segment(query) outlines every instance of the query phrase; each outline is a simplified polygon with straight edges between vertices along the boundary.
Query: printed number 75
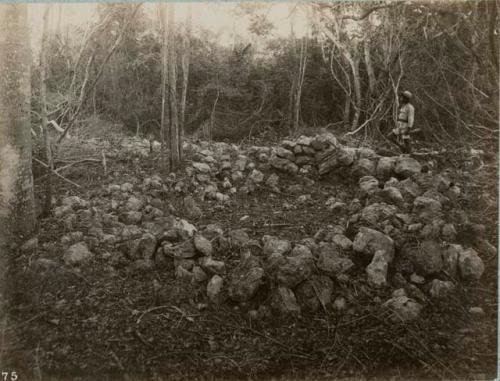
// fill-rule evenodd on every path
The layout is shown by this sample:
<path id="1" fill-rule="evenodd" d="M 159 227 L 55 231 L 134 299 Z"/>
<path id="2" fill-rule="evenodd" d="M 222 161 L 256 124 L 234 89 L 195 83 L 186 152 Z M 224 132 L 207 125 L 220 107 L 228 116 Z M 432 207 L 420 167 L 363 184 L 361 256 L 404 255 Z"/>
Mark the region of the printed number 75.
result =
<path id="1" fill-rule="evenodd" d="M 3 371 L 1 372 L 3 381 L 16 381 L 18 378 L 16 371 L 8 372 Z M 10 378 L 8 378 L 8 377 L 10 373 Z"/>

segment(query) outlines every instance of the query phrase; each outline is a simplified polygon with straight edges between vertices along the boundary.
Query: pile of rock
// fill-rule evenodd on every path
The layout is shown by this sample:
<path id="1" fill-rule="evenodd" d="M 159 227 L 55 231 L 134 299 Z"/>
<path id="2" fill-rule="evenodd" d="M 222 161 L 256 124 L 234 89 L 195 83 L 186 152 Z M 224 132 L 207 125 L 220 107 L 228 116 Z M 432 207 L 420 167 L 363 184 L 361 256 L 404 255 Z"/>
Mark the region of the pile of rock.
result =
<path id="1" fill-rule="evenodd" d="M 364 176 L 374 176 L 380 179 L 385 180 L 393 176 L 400 178 L 406 178 L 421 171 L 421 166 L 418 161 L 408 156 L 392 157 L 382 157 L 369 148 L 355 148 L 344 146 L 338 142 L 334 135 L 328 132 L 314 137 L 301 136 L 296 141 L 284 140 L 280 146 L 273 149 L 269 165 L 278 170 L 293 174 L 307 174 L 314 170 L 320 175 L 335 173 L 349 178 L 358 179 Z"/>

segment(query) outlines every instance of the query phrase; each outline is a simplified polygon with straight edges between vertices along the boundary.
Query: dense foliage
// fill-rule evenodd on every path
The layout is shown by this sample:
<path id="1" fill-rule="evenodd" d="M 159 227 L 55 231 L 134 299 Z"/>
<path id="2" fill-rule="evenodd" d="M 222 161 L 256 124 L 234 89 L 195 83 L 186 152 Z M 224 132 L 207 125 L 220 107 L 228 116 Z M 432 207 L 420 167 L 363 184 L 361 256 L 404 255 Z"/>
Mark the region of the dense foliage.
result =
<path id="1" fill-rule="evenodd" d="M 322 127 L 382 139 L 394 122 L 397 92 L 406 88 L 415 94 L 414 101 L 417 112 L 416 126 L 423 131 L 420 139 L 432 139 L 443 143 L 457 137 L 464 143 L 471 139 L 490 140 L 497 137 L 498 107 L 498 23 L 496 3 L 491 1 L 450 3 L 419 2 L 335 3 L 312 3 L 299 5 L 310 22 L 308 37 L 297 38 L 292 30 L 288 38 L 273 36 L 273 26 L 262 7 L 245 7 L 241 5 L 236 10 L 250 19 L 249 33 L 255 38 L 250 42 L 236 39 L 230 47 L 221 43 L 213 32 L 195 29 L 191 37 L 189 82 L 186 106 L 186 134 L 194 134 L 213 126 L 213 138 L 236 140 L 268 131 L 279 135 L 298 132 L 290 129 L 293 103 L 301 59 L 305 64 L 298 105 L 300 131 Z M 48 84 L 50 118 L 63 127 L 74 117 L 79 118 L 92 114 L 122 122 L 129 132 L 143 134 L 158 133 L 161 112 L 161 37 L 157 20 L 142 9 L 132 15 L 133 4 L 101 4 L 99 8 L 99 18 L 87 28 L 76 29 L 65 33 L 60 31 L 50 38 L 49 73 Z M 176 20 L 179 42 L 185 37 L 185 20 Z M 37 108 L 37 71 L 35 67 L 33 86 L 35 90 L 33 104 Z M 178 61 L 184 45 L 177 43 Z M 80 102 L 83 112 L 75 112 Z M 111 50 L 119 38 L 117 50 Z M 90 85 L 98 78 L 95 88 Z"/>

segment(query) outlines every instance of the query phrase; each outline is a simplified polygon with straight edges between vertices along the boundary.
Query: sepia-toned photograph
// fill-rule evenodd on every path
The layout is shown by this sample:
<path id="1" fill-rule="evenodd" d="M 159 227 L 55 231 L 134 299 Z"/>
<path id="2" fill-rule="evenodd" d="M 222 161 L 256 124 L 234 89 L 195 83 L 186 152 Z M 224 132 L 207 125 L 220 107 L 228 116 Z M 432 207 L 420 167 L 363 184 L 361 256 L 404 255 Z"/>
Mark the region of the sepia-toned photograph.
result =
<path id="1" fill-rule="evenodd" d="M 0 1 L 0 381 L 212 380 L 315 381 L 338 380 L 495 380 L 498 376 L 498 278 L 499 0 L 247 1 L 81 2 L 11 3 Z"/>

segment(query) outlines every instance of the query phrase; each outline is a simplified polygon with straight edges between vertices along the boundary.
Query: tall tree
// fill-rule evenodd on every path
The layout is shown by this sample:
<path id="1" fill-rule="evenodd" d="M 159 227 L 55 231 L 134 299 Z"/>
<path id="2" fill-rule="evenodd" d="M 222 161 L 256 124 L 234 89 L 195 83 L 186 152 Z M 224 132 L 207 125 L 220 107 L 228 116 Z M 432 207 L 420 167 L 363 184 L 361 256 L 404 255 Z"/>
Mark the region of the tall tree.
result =
<path id="1" fill-rule="evenodd" d="M 50 8 L 51 4 L 46 4 L 43 17 L 43 22 L 42 43 L 40 53 L 40 84 L 41 106 L 41 119 L 45 145 L 45 157 L 47 165 L 47 177 L 45 193 L 45 199 L 42 213 L 47 214 L 50 212 L 52 200 L 52 174 L 54 167 L 52 157 L 52 151 L 49 133 L 48 131 L 47 100 L 47 87 L 46 82 L 47 76 L 48 36 L 48 29 Z"/>
<path id="2" fill-rule="evenodd" d="M 158 14 L 160 22 L 161 44 L 161 92 L 162 96 L 161 109 L 160 135 L 161 145 L 161 161 L 160 166 L 163 171 L 166 172 L 166 143 L 165 134 L 167 121 L 168 117 L 167 102 L 168 95 L 166 85 L 168 67 L 167 42 L 167 35 L 166 26 L 167 22 L 166 17 L 166 3 L 161 2 L 158 6 Z"/>
<path id="3" fill-rule="evenodd" d="M 14 238 L 21 239 L 32 233 L 35 228 L 35 216 L 32 169 L 31 164 L 32 160 L 30 114 L 30 97 L 31 93 L 30 72 L 30 46 L 27 4 L 16 4 L 0 4 L 0 227 L 0 250 L 5 250 L 7 244 Z"/>
<path id="4" fill-rule="evenodd" d="M 181 162 L 183 158 L 183 138 L 184 134 L 186 102 L 188 84 L 190 59 L 191 39 L 192 13 L 191 6 L 189 3 L 185 24 L 185 32 L 183 38 L 181 63 L 182 75 L 183 73 L 180 105 L 179 126 L 178 137 L 179 155 Z"/>
<path id="5" fill-rule="evenodd" d="M 177 75 L 177 70 L 175 46 L 175 7 L 174 3 L 167 4 L 168 22 L 167 30 L 168 34 L 168 42 L 167 46 L 168 54 L 168 93 L 169 115 L 169 162 L 171 170 L 175 170 L 180 166 L 179 145 L 183 143 L 179 141 L 179 133 L 177 101 L 176 79 Z"/>

